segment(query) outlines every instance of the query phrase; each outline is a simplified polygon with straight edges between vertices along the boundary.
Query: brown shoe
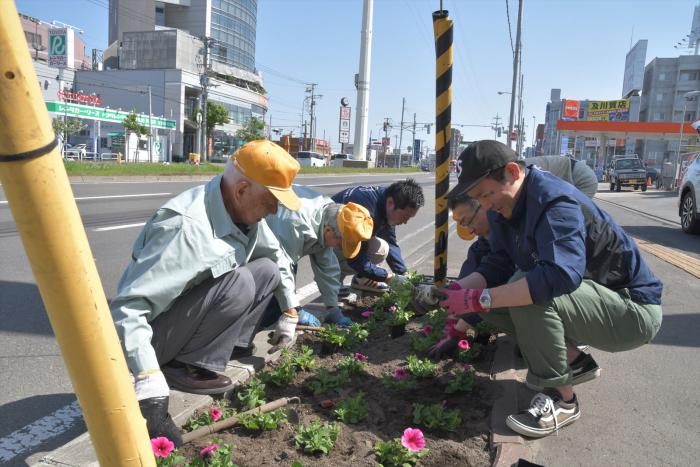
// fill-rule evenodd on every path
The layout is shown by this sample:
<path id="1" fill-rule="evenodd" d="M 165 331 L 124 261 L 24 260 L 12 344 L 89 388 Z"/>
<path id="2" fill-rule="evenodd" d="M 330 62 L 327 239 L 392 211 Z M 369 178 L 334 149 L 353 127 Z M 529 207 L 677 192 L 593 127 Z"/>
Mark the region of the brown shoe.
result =
<path id="1" fill-rule="evenodd" d="M 170 387 L 188 393 L 209 395 L 223 393 L 234 388 L 234 383 L 228 377 L 203 368 L 190 365 L 182 365 L 177 363 L 171 364 L 162 367 L 162 371 Z"/>

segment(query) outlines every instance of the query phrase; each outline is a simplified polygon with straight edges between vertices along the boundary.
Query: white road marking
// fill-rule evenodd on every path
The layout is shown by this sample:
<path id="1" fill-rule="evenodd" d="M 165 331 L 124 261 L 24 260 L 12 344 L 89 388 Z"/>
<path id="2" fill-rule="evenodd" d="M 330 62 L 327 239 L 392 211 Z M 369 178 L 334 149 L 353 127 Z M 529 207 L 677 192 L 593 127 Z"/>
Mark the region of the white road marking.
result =
<path id="1" fill-rule="evenodd" d="M 82 413 L 78 401 L 75 401 L 36 421 L 0 439 L 0 461 L 8 461 L 20 454 L 40 444 L 49 439 L 59 435 L 68 430 L 78 421 L 82 418 Z"/>
<path id="2" fill-rule="evenodd" d="M 159 196 L 163 196 L 172 195 L 172 193 L 145 193 L 143 194 L 136 194 L 114 195 L 93 196 L 87 197 L 77 197 L 73 199 L 76 201 L 88 200 L 105 199 L 110 199 L 131 198 L 142 197 Z M 1 200 L 0 204 L 8 204 L 8 200 Z"/>
<path id="3" fill-rule="evenodd" d="M 99 232 L 124 229 L 144 226 L 146 222 L 140 222 L 142 223 L 126 224 L 113 226 L 96 228 L 92 231 Z"/>

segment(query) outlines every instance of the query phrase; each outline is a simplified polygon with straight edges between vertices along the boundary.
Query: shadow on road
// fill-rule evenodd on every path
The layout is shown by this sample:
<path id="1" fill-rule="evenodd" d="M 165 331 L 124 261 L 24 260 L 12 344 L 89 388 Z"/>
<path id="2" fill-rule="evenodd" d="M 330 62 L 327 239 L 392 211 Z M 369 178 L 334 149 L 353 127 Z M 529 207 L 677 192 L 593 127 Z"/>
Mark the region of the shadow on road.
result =
<path id="1" fill-rule="evenodd" d="M 680 227 L 654 226 L 646 225 L 648 226 L 621 225 L 627 233 L 637 238 L 695 255 L 700 255 L 700 237 L 684 233 Z"/>
<path id="2" fill-rule="evenodd" d="M 15 332 L 30 334 L 49 335 L 54 335 L 36 284 L 16 282 L 0 281 L 0 331 Z"/>
<path id="3" fill-rule="evenodd" d="M 662 325 L 658 333 L 651 343 L 655 345 L 670 345 L 686 347 L 700 347 L 700 313 L 693 313 L 691 314 L 684 314 L 664 315 Z"/>

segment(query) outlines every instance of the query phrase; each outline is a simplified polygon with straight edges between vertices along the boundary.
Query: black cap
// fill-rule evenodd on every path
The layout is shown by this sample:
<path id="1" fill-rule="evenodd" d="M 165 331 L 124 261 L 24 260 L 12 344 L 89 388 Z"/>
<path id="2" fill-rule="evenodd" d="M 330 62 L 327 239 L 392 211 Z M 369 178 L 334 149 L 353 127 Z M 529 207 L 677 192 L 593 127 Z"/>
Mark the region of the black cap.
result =
<path id="1" fill-rule="evenodd" d="M 469 191 L 491 172 L 504 166 L 509 162 L 515 162 L 517 159 L 516 153 L 504 144 L 494 140 L 482 140 L 471 144 L 459 155 L 458 184 L 447 194 L 448 198 L 455 198 Z"/>

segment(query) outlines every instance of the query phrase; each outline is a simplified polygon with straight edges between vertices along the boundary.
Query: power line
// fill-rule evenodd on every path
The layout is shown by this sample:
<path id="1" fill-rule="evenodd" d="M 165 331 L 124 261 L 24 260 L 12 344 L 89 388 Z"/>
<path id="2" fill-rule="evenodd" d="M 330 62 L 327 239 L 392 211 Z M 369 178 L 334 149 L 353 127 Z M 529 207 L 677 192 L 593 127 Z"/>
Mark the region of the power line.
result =
<path id="1" fill-rule="evenodd" d="M 510 44 L 513 55 L 515 54 L 514 43 L 513 45 L 512 29 L 509 12 L 509 0 L 505 0 L 506 6 L 507 19 L 508 25 L 508 29 L 510 40 Z"/>

